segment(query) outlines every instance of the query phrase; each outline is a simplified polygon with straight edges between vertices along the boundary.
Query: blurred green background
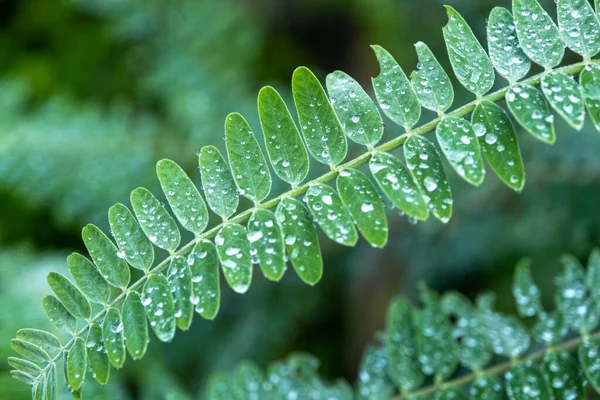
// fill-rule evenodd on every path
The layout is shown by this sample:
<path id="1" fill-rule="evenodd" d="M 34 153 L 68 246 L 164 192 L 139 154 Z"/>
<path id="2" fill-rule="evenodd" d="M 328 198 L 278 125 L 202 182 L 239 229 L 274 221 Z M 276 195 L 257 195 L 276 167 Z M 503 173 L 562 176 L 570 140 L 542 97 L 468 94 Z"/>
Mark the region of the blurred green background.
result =
<path id="1" fill-rule="evenodd" d="M 367 88 L 379 69 L 369 45 L 378 43 L 390 51 L 408 73 L 417 66 L 412 43 L 425 41 L 449 68 L 441 33 L 446 17 L 440 0 L 0 0 L 0 249 L 0 360 L 12 355 L 8 342 L 19 327 L 51 328 L 39 303 L 48 290 L 44 278 L 50 270 L 66 271 L 65 257 L 72 251 L 85 251 L 80 238 L 81 226 L 90 221 L 108 230 L 106 211 L 114 202 L 127 202 L 129 191 L 143 185 L 160 194 L 154 170 L 155 162 L 166 156 L 180 163 L 198 183 L 196 150 L 213 143 L 224 151 L 223 122 L 228 112 L 241 111 L 257 131 L 256 94 L 262 85 L 274 85 L 288 101 L 291 97 L 289 84 L 293 68 L 306 64 L 322 81 L 327 73 L 337 69 L 347 71 Z M 577 133 L 559 121 L 557 144 L 548 146 L 519 131 L 528 180 L 522 195 L 510 191 L 490 171 L 482 188 L 471 188 L 450 171 L 455 199 L 454 217 L 446 227 L 433 219 L 415 226 L 389 206 L 390 242 L 384 250 L 371 249 L 364 241 L 350 250 L 323 239 L 325 274 L 319 286 L 305 287 L 291 271 L 278 285 L 257 276 L 248 294 L 241 296 L 224 287 L 221 313 L 213 323 L 196 318 L 189 332 L 179 332 L 171 345 L 153 340 L 147 357 L 113 373 L 109 386 L 100 389 L 89 381 L 85 393 L 91 399 L 168 399 L 178 391 L 194 398 L 201 397 L 207 377 L 214 371 L 230 371 L 239 360 L 250 359 L 262 366 L 297 349 L 315 354 L 322 360 L 321 371 L 325 377 L 344 377 L 353 383 L 362 349 L 376 331 L 382 329 L 386 303 L 398 291 L 414 299 L 419 279 L 440 290 L 457 289 L 470 296 L 484 289 L 497 290 L 501 310 L 513 311 L 510 288 L 513 266 L 521 256 L 533 256 L 533 275 L 548 294 L 559 255 L 568 251 L 583 259 L 599 241 L 600 137 L 590 124 Z M 510 6 L 509 0 L 446 0 L 470 22 L 479 38 L 484 38 L 486 16 L 494 5 Z M 0 399 L 28 399 L 29 387 L 8 378 L 8 364 L 0 362 Z M 457 87 L 456 106 L 471 100 L 472 96 Z M 401 131 L 387 123 L 386 141 Z M 554 10 L 553 0 L 543 2 L 544 7 Z M 351 155 L 360 153 L 358 146 L 351 146 Z M 567 61 L 577 60 L 569 51 Z M 279 182 L 274 191 L 285 190 Z"/>

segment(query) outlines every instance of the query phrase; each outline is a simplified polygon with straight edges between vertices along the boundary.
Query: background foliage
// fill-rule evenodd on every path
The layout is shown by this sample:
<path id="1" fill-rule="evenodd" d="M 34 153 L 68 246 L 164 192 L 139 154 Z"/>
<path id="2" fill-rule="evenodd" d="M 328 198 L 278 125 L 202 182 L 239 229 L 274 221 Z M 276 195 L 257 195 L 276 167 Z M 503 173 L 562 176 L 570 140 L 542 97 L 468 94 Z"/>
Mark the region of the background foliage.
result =
<path id="1" fill-rule="evenodd" d="M 168 156 L 191 172 L 196 168 L 194 152 L 210 142 L 223 150 L 223 119 L 230 110 L 254 116 L 257 88 L 271 83 L 290 100 L 289 83 L 294 67 L 305 64 L 323 78 L 326 72 L 341 68 L 364 84 L 379 71 L 369 44 L 378 43 L 394 54 L 400 64 L 410 69 L 416 63 L 412 44 L 419 40 L 427 42 L 435 54 L 445 54 L 441 32 L 446 16 L 439 0 L 363 0 L 251 1 L 36 0 L 0 1 L 0 83 L 0 202 L 0 355 L 9 356 L 9 340 L 22 325 L 44 328 L 46 321 L 38 301 L 49 291 L 44 279 L 49 270 L 66 271 L 65 256 L 72 251 L 83 251 L 79 229 L 88 221 L 107 229 L 106 210 L 115 201 L 126 201 L 130 190 L 139 185 L 158 189 L 153 163 Z M 589 123 L 578 134 L 557 119 L 558 142 L 553 147 L 539 145 L 531 136 L 519 134 L 528 182 L 521 196 L 513 193 L 491 174 L 479 190 L 473 190 L 451 173 L 456 206 L 452 223 L 445 227 L 433 219 L 414 226 L 403 216 L 390 217 L 391 243 L 382 251 L 362 243 L 347 250 L 329 241 L 322 241 L 327 273 L 316 289 L 304 285 L 291 273 L 278 285 L 259 278 L 243 300 L 224 286 L 221 313 L 214 323 L 197 319 L 189 332 L 178 334 L 168 351 L 156 341 L 142 363 L 127 363 L 124 371 L 113 376 L 105 398 L 164 398 L 164 387 L 194 395 L 201 392 L 210 371 L 229 371 L 240 359 L 251 359 L 262 366 L 297 349 L 317 355 L 322 360 L 321 372 L 327 377 L 355 377 L 361 351 L 373 332 L 383 328 L 386 305 L 397 291 L 416 299 L 416 282 L 424 278 L 435 290 L 455 289 L 472 296 L 484 287 L 508 294 L 514 263 L 525 254 L 533 256 L 533 274 L 542 289 L 550 287 L 560 253 L 571 252 L 584 260 L 590 248 L 598 243 L 600 215 L 596 205 L 600 162 L 595 154 L 600 138 Z M 449 1 L 471 24 L 479 38 L 483 38 L 487 13 L 495 5 L 509 6 L 509 1 Z M 0 398 L 29 398 L 28 387 L 7 380 L 8 365 L 1 365 Z M 513 310 L 509 298 L 498 297 L 498 307 Z M 458 90 L 455 104 L 463 103 L 467 92 Z M 398 134 L 391 123 L 384 139 Z M 542 5 L 554 11 L 551 0 Z M 449 71 L 446 56 L 439 59 Z"/>

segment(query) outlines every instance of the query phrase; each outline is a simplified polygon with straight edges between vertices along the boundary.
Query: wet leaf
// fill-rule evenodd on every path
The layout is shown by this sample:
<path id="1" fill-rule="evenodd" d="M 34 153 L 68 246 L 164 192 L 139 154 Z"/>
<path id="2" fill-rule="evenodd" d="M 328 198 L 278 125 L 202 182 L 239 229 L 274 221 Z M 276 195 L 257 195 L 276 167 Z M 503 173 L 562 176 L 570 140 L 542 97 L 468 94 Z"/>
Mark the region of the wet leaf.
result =
<path id="1" fill-rule="evenodd" d="M 143 287 L 141 301 L 144 308 L 151 327 L 158 339 L 164 342 L 170 342 L 174 336 L 176 327 L 175 323 L 173 299 L 167 279 L 162 274 L 154 274 L 147 279 Z"/>
<path id="2" fill-rule="evenodd" d="M 72 390 L 76 390 L 80 389 L 85 378 L 86 368 L 87 366 L 85 341 L 82 338 L 78 337 L 68 352 L 66 363 L 67 377 L 69 385 Z"/>
<path id="3" fill-rule="evenodd" d="M 372 79 L 373 87 L 378 101 L 382 110 L 392 121 L 408 130 L 419 121 L 421 114 L 421 107 L 409 80 L 402 69 L 391 55 L 386 50 L 379 46 L 375 45 L 372 47 L 378 60 L 381 70 L 380 75 Z"/>
<path id="4" fill-rule="evenodd" d="M 429 213 L 427 204 L 424 199 L 423 194 L 417 183 L 404 164 L 399 160 L 390 154 L 381 152 L 376 152 L 372 157 L 369 164 L 370 170 L 379 186 L 391 202 L 398 208 L 408 215 L 422 221 L 428 218 Z"/>
<path id="5" fill-rule="evenodd" d="M 127 349 L 133 359 L 140 359 L 146 352 L 148 340 L 148 331 L 144 306 L 142 304 L 140 296 L 137 292 L 129 292 L 124 301 L 122 308 L 122 313 L 123 331 Z"/>
<path id="6" fill-rule="evenodd" d="M 316 284 L 322 277 L 323 264 L 317 235 L 308 211 L 301 202 L 295 199 L 286 197 L 278 204 L 275 214 L 278 221 L 281 226 L 287 253 L 293 266 L 301 280 L 310 285 Z"/>
<path id="7" fill-rule="evenodd" d="M 167 273 L 167 277 L 173 299 L 174 307 L 174 315 L 176 319 L 177 327 L 183 330 L 188 330 L 193 319 L 194 307 L 190 300 L 192 295 L 192 290 L 191 271 L 186 259 L 180 256 L 172 257 Z"/>
<path id="8" fill-rule="evenodd" d="M 387 243 L 388 235 L 388 228 L 386 216 L 379 195 L 374 186 L 365 174 L 355 169 L 345 169 L 340 172 L 336 182 L 338 191 L 342 201 L 357 225 L 359 230 L 363 236 L 371 246 L 381 248 Z"/>
<path id="9" fill-rule="evenodd" d="M 269 210 L 256 209 L 252 214 L 248 222 L 248 238 L 252 248 L 256 253 L 256 258 L 260 265 L 262 271 L 266 278 L 275 281 L 279 281 L 285 272 L 285 251 L 282 233 L 274 213 Z"/>
<path id="10" fill-rule="evenodd" d="M 7 361 L 8 361 L 9 365 L 17 370 L 21 371 L 35 378 L 41 374 L 42 370 L 38 365 L 30 361 L 24 359 L 13 357 L 9 357 Z"/>
<path id="11" fill-rule="evenodd" d="M 341 71 L 336 71 L 327 75 L 326 82 L 327 90 L 332 103 L 333 108 L 338 118 L 347 137 L 359 144 L 370 146 L 377 144 L 383 135 L 383 121 L 373 101 L 360 85 L 353 78 Z"/>
<path id="12" fill-rule="evenodd" d="M 16 338 L 33 344 L 41 348 L 51 357 L 55 357 L 58 353 L 62 351 L 62 346 L 60 342 L 56 336 L 49 332 L 37 329 L 26 328 L 24 329 L 20 329 L 17 333 Z"/>
<path id="13" fill-rule="evenodd" d="M 415 329 L 413 325 L 412 307 L 405 298 L 396 298 L 388 307 L 386 322 L 385 347 L 388 362 L 387 367 L 388 375 L 397 386 L 403 391 L 411 391 L 419 387 L 424 381 L 424 376 L 420 371 L 415 342 Z"/>
<path id="14" fill-rule="evenodd" d="M 481 153 L 481 149 L 470 122 L 462 118 L 449 116 L 451 117 L 444 117 L 437 126 L 436 131 L 436 135 L 442 151 L 455 171 L 465 180 L 469 183 L 475 186 L 479 186 L 483 182 L 485 175 L 485 170 Z"/>
<path id="15" fill-rule="evenodd" d="M 510 119 L 504 110 L 496 104 L 492 102 L 484 100 L 477 105 L 472 115 L 472 125 L 474 133 L 477 137 L 483 153 L 492 169 L 505 184 L 516 191 L 520 191 L 523 187 L 525 183 L 525 173 L 521 154 L 517 138 L 514 127 Z"/>
<path id="16" fill-rule="evenodd" d="M 534 282 L 531 276 L 530 263 L 530 259 L 523 259 L 516 265 L 513 282 L 513 293 L 516 303 L 518 312 L 521 317 L 532 317 L 543 312 L 541 301 L 541 294 L 539 288 Z"/>
<path id="17" fill-rule="evenodd" d="M 493 67 L 484 49 L 474 35 L 471 29 L 467 23 L 455 9 L 449 6 L 445 6 L 448 16 L 448 23 L 443 29 L 443 34 L 446 45 L 453 70 L 460 83 L 470 91 L 478 95 L 482 95 L 489 91 L 493 85 L 495 77 Z"/>
<path id="18" fill-rule="evenodd" d="M 408 169 L 417 182 L 432 213 L 443 223 L 447 223 L 452 215 L 452 195 L 445 171 L 438 153 L 434 146 L 426 139 L 417 135 L 412 135 L 406 141 L 404 145 L 404 153 Z"/>
<path id="19" fill-rule="evenodd" d="M 600 66 L 589 64 L 581 71 L 579 80 L 588 113 L 596 129 L 600 132 Z"/>
<path id="20" fill-rule="evenodd" d="M 61 302 L 56 297 L 49 295 L 42 300 L 42 305 L 51 322 L 54 324 L 59 331 L 69 334 L 74 334 L 76 327 L 76 320 L 74 316 L 70 314 Z"/>
<path id="21" fill-rule="evenodd" d="M 89 319 L 91 316 L 91 307 L 87 299 L 77 287 L 61 274 L 54 272 L 50 272 L 47 277 L 48 284 L 59 300 L 72 315 L 84 319 Z"/>
<path id="22" fill-rule="evenodd" d="M 179 230 L 175 221 L 167 211 L 162 203 L 157 200 L 151 192 L 144 188 L 139 187 L 131 192 L 131 202 L 135 214 L 142 229 L 150 241 L 155 245 L 170 252 L 174 251 L 179 246 L 181 238 Z"/>
<path id="23" fill-rule="evenodd" d="M 108 307 L 102 326 L 102 333 L 107 354 L 110 363 L 117 368 L 121 368 L 125 360 L 125 350 L 123 324 L 119 310 L 113 307 Z"/>
<path id="24" fill-rule="evenodd" d="M 510 370 L 505 373 L 505 378 L 506 392 L 511 400 L 525 400 L 534 398 L 541 400 L 549 400 L 553 399 L 550 389 L 539 367 L 530 362 L 520 362 L 512 367 Z"/>
<path id="25" fill-rule="evenodd" d="M 592 57 L 596 55 L 600 50 L 600 42 L 599 38 L 600 30 L 600 23 L 588 0 L 561 0 L 557 2 L 557 18 L 559 31 L 562 33 L 562 37 L 568 47 L 575 52 L 583 56 Z"/>
<path id="26" fill-rule="evenodd" d="M 103 341 L 102 330 L 98 324 L 91 324 L 89 330 L 86 343 L 87 353 L 87 359 L 94 377 L 99 384 L 106 384 L 108 381 L 110 373 L 110 368 L 109 361 Z"/>
<path id="27" fill-rule="evenodd" d="M 351 247 L 355 245 L 358 239 L 358 234 L 352 220 L 341 199 L 335 190 L 329 186 L 319 183 L 315 183 L 310 185 L 306 195 L 307 204 L 308 208 L 318 224 L 329 238 L 343 245 Z"/>
<path id="28" fill-rule="evenodd" d="M 583 126 L 585 117 L 585 110 L 583 98 L 580 87 L 571 76 L 559 71 L 555 71 L 543 76 L 541 82 L 541 88 L 548 102 L 557 113 L 575 129 L 580 131 Z"/>
<path id="29" fill-rule="evenodd" d="M 250 253 L 250 243 L 247 237 L 247 232 L 245 228 L 238 224 L 226 224 L 215 237 L 215 243 L 224 275 L 229 286 L 237 293 L 245 293 L 251 284 L 253 268 Z"/>
<path id="30" fill-rule="evenodd" d="M 113 286 L 121 288 L 126 288 L 130 279 L 130 271 L 125 261 L 120 256 L 121 254 L 113 243 L 99 228 L 89 223 L 82 231 L 82 237 L 86 247 L 94 263 L 106 281 Z"/>
<path id="31" fill-rule="evenodd" d="M 499 74 L 510 82 L 515 82 L 526 76 L 530 69 L 531 63 L 523 51 L 516 34 L 516 29 L 512 14 L 506 8 L 500 7 L 494 7 L 489 16 L 487 30 L 488 45 L 490 60 Z"/>
<path id="32" fill-rule="evenodd" d="M 152 244 L 139 225 L 136 219 L 125 205 L 118 203 L 109 209 L 108 215 L 111 232 L 120 250 L 118 256 L 123 256 L 129 265 L 137 269 L 146 270 L 151 266 L 154 260 L 154 249 Z"/>
<path id="33" fill-rule="evenodd" d="M 381 348 L 377 348 L 369 344 L 365 350 L 358 375 L 358 387 L 357 392 L 359 400 L 382 400 L 391 398 L 395 391 L 394 387 L 387 376 L 388 361 L 386 358 L 386 352 Z"/>
<path id="34" fill-rule="evenodd" d="M 544 142 L 552 145 L 556 139 L 554 127 L 554 117 L 550 112 L 549 108 L 541 92 L 534 87 L 526 84 L 517 84 L 509 89 L 506 94 L 506 99 L 508 107 L 515 118 L 523 128 L 535 137 Z"/>
<path id="35" fill-rule="evenodd" d="M 225 133 L 228 158 L 231 166 L 233 177 L 241 194 L 253 201 L 259 202 L 265 199 L 268 195 L 271 189 L 271 176 L 266 161 L 254 134 L 243 116 L 238 113 L 232 113 L 227 116 L 225 126 Z"/>
<path id="36" fill-rule="evenodd" d="M 86 258 L 80 254 L 74 253 L 67 257 L 67 262 L 70 272 L 79 288 L 88 299 L 97 303 L 104 304 L 110 299 L 110 287 L 92 263 Z"/>
<path id="37" fill-rule="evenodd" d="M 323 88 L 313 73 L 307 67 L 299 67 L 294 72 L 292 78 L 292 89 L 294 100 L 298 113 L 299 123 L 309 151 L 316 160 L 327 165 L 337 165 L 345 158 L 347 151 L 347 145 L 346 138 L 339 121 L 327 97 Z"/>
<path id="38" fill-rule="evenodd" d="M 548 14 L 541 6 L 537 0 L 513 0 L 512 6 L 518 39 L 524 52 L 531 60 L 547 69 L 557 66 L 561 61 L 564 54 L 564 44 L 558 29 Z"/>
<path id="39" fill-rule="evenodd" d="M 167 159 L 163 159 L 158 162 L 156 167 L 157 175 L 166 198 L 177 219 L 185 229 L 198 235 L 203 232 L 209 222 L 209 217 L 205 202 L 194 184 L 182 168 L 173 161 Z"/>
<path id="40" fill-rule="evenodd" d="M 550 386 L 555 399 L 582 399 L 586 398 L 580 373 L 579 367 L 575 361 L 568 352 L 561 351 L 557 352 L 551 351 L 544 356 L 543 367 L 543 371 Z"/>
<path id="41" fill-rule="evenodd" d="M 444 112 L 452 105 L 454 98 L 454 91 L 450 79 L 429 48 L 423 42 L 417 42 L 415 46 L 419 62 L 416 69 L 411 73 L 410 78 L 413 87 L 418 99 L 422 106 L 430 110 L 440 113 Z"/>
<path id="42" fill-rule="evenodd" d="M 50 359 L 48 353 L 39 346 L 21 339 L 11 339 L 11 346 L 13 350 L 14 350 L 26 359 L 38 363 L 47 363 Z"/>
<path id="43" fill-rule="evenodd" d="M 309 166 L 308 153 L 300 135 L 287 107 L 277 91 L 273 87 L 268 86 L 261 89 L 258 96 L 258 109 L 268 156 L 275 172 L 283 181 L 296 185 L 303 181 L 308 172 Z"/>
<path id="44" fill-rule="evenodd" d="M 482 375 L 476 379 L 470 387 L 469 392 L 472 400 L 504 400 L 505 398 L 503 387 L 500 381 L 494 377 Z"/>
<path id="45" fill-rule="evenodd" d="M 196 244 L 188 257 L 188 264 L 190 265 L 192 286 L 192 294 L 189 301 L 194 305 L 196 312 L 206 319 L 214 319 L 218 312 L 220 304 L 219 263 L 217 251 L 213 243 L 207 240 L 202 240 Z"/>
<path id="46" fill-rule="evenodd" d="M 587 378 L 596 392 L 600 392 L 600 338 L 593 338 L 586 340 L 578 347 L 578 359 L 584 371 Z"/>
<path id="47" fill-rule="evenodd" d="M 204 146 L 201 150 L 199 158 L 199 163 L 202 183 L 207 202 L 212 211 L 225 220 L 236 212 L 239 202 L 239 198 L 234 180 L 227 164 L 218 149 L 212 146 Z"/>

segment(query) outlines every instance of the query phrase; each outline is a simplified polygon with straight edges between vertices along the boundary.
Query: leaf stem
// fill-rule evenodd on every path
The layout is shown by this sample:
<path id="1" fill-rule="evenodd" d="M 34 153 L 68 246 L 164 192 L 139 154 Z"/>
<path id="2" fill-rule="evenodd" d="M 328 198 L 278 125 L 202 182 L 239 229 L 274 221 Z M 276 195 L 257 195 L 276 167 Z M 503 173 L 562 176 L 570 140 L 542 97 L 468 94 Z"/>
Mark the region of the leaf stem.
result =
<path id="1" fill-rule="evenodd" d="M 542 359 L 547 353 L 555 351 L 571 351 L 578 347 L 584 340 L 600 337 L 600 329 L 593 334 L 588 336 L 581 335 L 556 345 L 551 345 L 530 354 L 522 358 L 511 359 L 500 364 L 495 365 L 487 369 L 479 370 L 452 380 L 429 386 L 413 392 L 408 392 L 394 397 L 389 400 L 406 400 L 414 397 L 431 395 L 440 390 L 453 388 L 456 389 L 470 383 L 481 376 L 496 376 L 506 371 L 516 364 L 522 362 L 527 362 L 529 361 L 536 362 Z"/>
<path id="2" fill-rule="evenodd" d="M 395 138 L 388 141 L 345 163 L 315 179 L 299 186 L 294 185 L 292 189 L 266 202 L 255 206 L 240 213 L 227 221 L 227 223 L 238 223 L 246 221 L 255 210 L 274 208 L 286 197 L 297 197 L 305 193 L 311 184 L 318 183 L 326 183 L 336 178 L 340 170 L 357 167 L 367 163 L 374 152 L 388 152 L 401 146 L 406 140 L 409 135 L 423 135 L 434 131 L 441 119 L 439 115 L 437 118 Z M 108 303 L 106 307 L 86 323 L 63 348 L 64 350 L 55 356 L 44 369 L 45 374 L 52 364 L 60 360 L 65 351 L 70 350 L 76 337 L 81 337 L 89 328 L 91 323 L 97 323 L 106 314 L 108 307 L 116 306 L 123 301 L 128 293 L 140 289 L 151 274 L 159 273 L 166 269 L 173 257 L 187 255 L 197 242 L 214 237 L 224 225 L 225 221 L 200 235 L 176 251 L 170 254 L 167 258 L 145 273 L 139 280 L 135 282 L 112 301 Z M 445 115 L 451 116 L 462 117 L 472 112 L 479 101 L 486 100 L 495 102 L 503 99 L 510 86 L 506 86 L 486 96 L 479 97 L 467 104 Z M 573 64 L 555 69 L 568 74 L 573 75 L 579 72 L 588 64 L 600 64 L 600 60 L 592 60 Z M 521 82 L 531 85 L 537 85 L 546 72 L 542 72 Z"/>

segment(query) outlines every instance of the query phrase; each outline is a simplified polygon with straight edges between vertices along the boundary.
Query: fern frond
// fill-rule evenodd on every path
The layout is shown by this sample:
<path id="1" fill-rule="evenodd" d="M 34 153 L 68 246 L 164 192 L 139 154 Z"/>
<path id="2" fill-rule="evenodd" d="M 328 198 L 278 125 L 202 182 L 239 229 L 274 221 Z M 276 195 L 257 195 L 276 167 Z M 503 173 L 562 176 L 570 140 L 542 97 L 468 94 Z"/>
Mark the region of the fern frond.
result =
<path id="1" fill-rule="evenodd" d="M 285 270 L 286 256 L 302 281 L 314 286 L 324 271 L 314 219 L 328 237 L 346 246 L 355 245 L 359 233 L 374 247 L 383 247 L 388 239 L 388 228 L 382 202 L 373 181 L 357 168 L 368 163 L 374 179 L 391 202 L 415 219 L 427 219 L 429 212 L 445 224 L 452 215 L 452 194 L 440 155 L 425 134 L 435 131 L 442 153 L 458 175 L 476 187 L 485 179 L 484 157 L 502 181 L 517 192 L 523 188 L 525 174 L 516 134 L 509 116 L 497 103 L 505 98 L 512 116 L 529 132 L 547 144 L 555 141 L 553 108 L 575 128 L 582 127 L 584 104 L 597 128 L 600 124 L 600 62 L 590 59 L 600 51 L 600 21 L 586 0 L 559 0 L 559 19 L 557 27 L 536 0 L 513 0 L 514 17 L 505 9 L 495 8 L 488 22 L 488 55 L 460 14 L 447 6 L 449 20 L 443 32 L 451 64 L 458 81 L 476 96 L 475 100 L 449 113 L 455 95 L 449 77 L 425 43 L 416 43 L 419 65 L 408 77 L 387 51 L 373 46 L 382 71 L 372 84 L 380 107 L 386 116 L 406 129 L 406 133 L 378 146 L 384 129 L 381 116 L 374 103 L 356 81 L 344 73 L 334 72 L 325 79 L 329 97 L 316 77 L 305 67 L 298 68 L 292 76 L 292 90 L 300 127 L 299 131 L 285 103 L 275 89 L 266 86 L 258 94 L 258 108 L 267 154 L 265 158 L 248 123 L 238 114 L 229 114 L 225 126 L 227 161 L 215 146 L 206 146 L 198 153 L 202 186 L 201 191 L 175 162 L 164 159 L 157 164 L 157 176 L 175 218 L 151 192 L 141 187 L 131 193 L 132 212 L 120 203 L 108 210 L 113 241 L 94 225 L 85 226 L 82 235 L 92 261 L 79 254 L 71 257 L 74 284 L 62 275 L 51 274 L 48 281 L 55 294 L 44 299 L 43 307 L 58 329 L 72 337 L 54 353 L 44 347 L 59 340 L 51 334 L 37 335 L 38 342 L 17 338 L 12 345 L 27 359 L 40 365 L 41 373 L 15 374 L 35 387 L 34 396 L 55 384 L 57 363 L 66 358 L 68 384 L 79 391 L 87 359 L 98 381 L 108 380 L 107 361 L 119 369 L 125 360 L 125 346 L 134 360 L 144 356 L 149 338 L 147 319 L 159 340 L 171 341 L 176 327 L 188 329 L 195 311 L 205 318 L 213 319 L 219 310 L 219 265 L 229 286 L 239 294 L 247 291 L 251 283 L 254 263 L 259 263 L 267 279 L 280 280 Z M 292 186 L 290 190 L 265 202 L 271 191 L 272 180 L 267 160 L 278 177 Z M 303 184 L 309 170 L 309 156 L 332 170 Z M 584 57 L 582 62 L 560 67 L 565 45 Z M 345 162 L 348 147 L 347 138 L 368 148 L 364 154 Z M 437 118 L 415 129 L 423 107 L 438 113 Z M 494 67 L 511 85 L 489 94 L 495 80 Z M 529 70 L 530 60 L 546 68 L 543 73 L 523 79 Z M 182 246 L 178 223 L 196 237 Z M 238 212 L 240 194 L 255 203 L 253 207 Z M 223 221 L 207 231 L 209 210 Z M 155 263 L 154 247 L 168 251 L 169 256 Z M 142 270 L 144 276 L 131 284 L 131 268 Z M 405 163 L 389 152 L 403 145 Z M 434 312 L 423 316 L 424 323 L 441 316 Z M 441 381 L 452 367 L 435 372 Z M 336 178 L 336 188 L 325 185 Z M 52 400 L 54 389 L 44 391 Z M 580 72 L 579 84 L 571 77 Z M 307 206 L 297 198 L 306 195 Z"/>
<path id="2" fill-rule="evenodd" d="M 541 304 L 541 292 L 532 279 L 529 260 L 522 260 L 514 270 L 513 291 L 518 316 L 535 321 L 524 321 L 515 316 L 494 311 L 495 294 L 490 292 L 481 293 L 473 303 L 459 292 L 451 291 L 441 295 L 424 285 L 420 286 L 420 305 L 414 305 L 402 295 L 392 299 L 388 307 L 385 331 L 377 334 L 375 341 L 365 349 L 354 393 L 341 383 L 332 386 L 314 385 L 320 381 L 316 373 L 317 362 L 313 361 L 311 370 L 295 376 L 294 356 L 289 357 L 287 370 L 269 367 L 265 375 L 253 364 L 242 362 L 231 375 L 215 374 L 208 385 L 207 399 L 281 399 L 294 390 L 302 400 L 328 398 L 340 400 L 466 399 L 585 399 L 588 386 L 600 393 L 600 376 L 599 369 L 600 333 L 597 329 L 600 322 L 598 279 L 600 272 L 600 251 L 595 249 L 590 256 L 586 272 L 573 256 L 563 256 L 563 271 L 556 277 L 555 310 L 545 311 Z"/>

